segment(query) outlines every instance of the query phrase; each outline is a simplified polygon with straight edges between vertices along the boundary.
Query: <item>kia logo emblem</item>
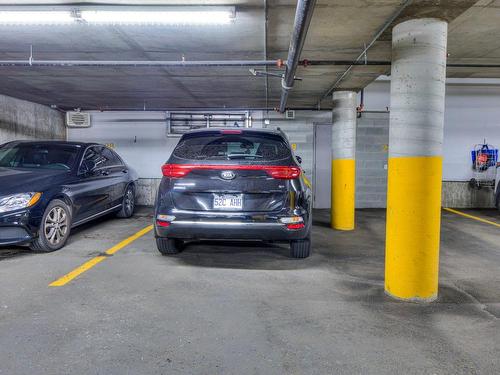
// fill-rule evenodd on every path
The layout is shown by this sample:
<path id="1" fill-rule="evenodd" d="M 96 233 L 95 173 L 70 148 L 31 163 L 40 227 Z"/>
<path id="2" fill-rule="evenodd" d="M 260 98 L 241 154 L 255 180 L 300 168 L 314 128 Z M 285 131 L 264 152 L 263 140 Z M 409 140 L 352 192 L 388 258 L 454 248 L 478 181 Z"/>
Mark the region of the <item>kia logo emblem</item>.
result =
<path id="1" fill-rule="evenodd" d="M 221 178 L 227 180 L 231 180 L 235 178 L 236 176 L 236 174 L 232 171 L 222 171 L 221 174 Z"/>

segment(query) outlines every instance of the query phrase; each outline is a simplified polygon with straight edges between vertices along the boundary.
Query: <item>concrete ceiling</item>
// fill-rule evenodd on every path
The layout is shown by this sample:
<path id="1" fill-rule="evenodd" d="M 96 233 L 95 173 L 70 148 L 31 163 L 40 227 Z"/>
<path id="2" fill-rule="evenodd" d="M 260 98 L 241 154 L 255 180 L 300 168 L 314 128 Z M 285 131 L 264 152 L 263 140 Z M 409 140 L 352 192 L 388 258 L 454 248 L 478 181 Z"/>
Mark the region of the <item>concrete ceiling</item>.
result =
<path id="1" fill-rule="evenodd" d="M 248 68 L 185 68 L 104 67 L 0 67 L 0 93 L 49 105 L 55 104 L 63 108 L 114 109 L 153 109 L 203 107 L 265 107 L 265 80 L 249 74 Z M 0 59 L 28 59 L 30 45 L 34 45 L 34 59 L 129 60 L 180 60 L 183 56 L 188 60 L 264 59 L 264 0 L 172 1 L 159 0 L 135 2 L 135 4 L 205 4 L 236 5 L 237 15 L 235 24 L 214 27 L 102 26 L 79 25 L 65 26 L 0 26 Z M 401 4 L 401 0 L 318 0 L 302 56 L 307 59 L 330 60 L 353 60 L 379 29 Z M 428 1 L 415 1 L 396 22 L 408 18 L 424 16 L 441 17 L 450 21 L 449 49 L 451 62 L 484 63 L 500 63 L 500 0 L 456 0 Z M 303 81 L 298 80 L 287 104 L 294 107 L 316 107 L 317 101 L 345 70 L 346 66 L 310 66 L 299 70 L 297 74 Z M 296 2 L 291 0 L 268 0 L 268 59 L 286 59 Z M 388 73 L 388 66 L 357 67 L 340 83 L 339 88 L 361 89 L 380 75 Z M 390 32 L 386 32 L 368 53 L 368 60 L 391 60 Z M 449 75 L 455 77 L 500 77 L 500 69 L 454 68 L 448 70 Z M 278 106 L 280 94 L 280 79 L 269 78 L 269 107 Z M 67 4 L 67 1 L 41 1 L 25 0 L 15 4 Z M 109 1 L 105 4 L 134 4 L 130 1 Z M 100 3 L 96 1 L 80 1 L 79 3 Z M 0 5 L 14 2 L 0 0 Z M 322 106 L 328 107 L 329 103 L 325 101 Z"/>

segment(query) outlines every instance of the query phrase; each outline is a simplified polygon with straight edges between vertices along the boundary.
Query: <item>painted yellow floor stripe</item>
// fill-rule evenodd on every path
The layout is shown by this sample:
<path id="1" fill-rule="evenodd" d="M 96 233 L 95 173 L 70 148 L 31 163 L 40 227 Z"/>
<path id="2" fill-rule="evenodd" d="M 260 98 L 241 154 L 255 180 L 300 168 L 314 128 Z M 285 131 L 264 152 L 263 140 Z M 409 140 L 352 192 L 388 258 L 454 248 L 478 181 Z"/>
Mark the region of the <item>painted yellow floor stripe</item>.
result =
<path id="1" fill-rule="evenodd" d="M 65 285 L 83 273 L 87 271 L 93 267 L 107 258 L 106 256 L 97 256 L 86 262 L 60 278 L 48 285 L 51 287 L 57 287 Z M 112 247 L 104 252 L 108 255 L 114 254 L 134 241 L 143 236 L 149 232 L 153 229 L 153 225 L 150 225 Z"/>
<path id="2" fill-rule="evenodd" d="M 453 209 L 449 208 L 442 208 L 445 210 L 464 217 L 472 219 L 478 221 L 488 224 L 498 227 L 500 227 L 500 224 L 492 221 L 488 220 L 475 216 Z"/>
<path id="3" fill-rule="evenodd" d="M 149 232 L 153 229 L 153 225 L 151 225 L 147 227 L 136 233 L 135 234 L 119 243 L 106 251 L 105 252 L 106 254 L 111 255 L 115 254 L 117 252 L 129 244 L 141 237 Z"/>

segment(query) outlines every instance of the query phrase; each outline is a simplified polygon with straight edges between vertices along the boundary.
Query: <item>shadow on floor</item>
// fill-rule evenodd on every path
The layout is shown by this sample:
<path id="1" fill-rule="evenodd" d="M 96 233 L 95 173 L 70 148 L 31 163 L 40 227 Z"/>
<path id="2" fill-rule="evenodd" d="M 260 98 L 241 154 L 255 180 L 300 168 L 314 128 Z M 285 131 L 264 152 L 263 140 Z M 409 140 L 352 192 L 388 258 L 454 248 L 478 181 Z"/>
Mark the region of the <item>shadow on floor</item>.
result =
<path id="1" fill-rule="evenodd" d="M 321 260 L 319 256 L 312 256 L 306 259 L 294 259 L 289 257 L 289 245 L 285 243 L 271 243 L 260 241 L 190 241 L 184 246 L 183 251 L 173 257 L 177 263 L 190 266 L 201 267 L 244 269 L 269 270 L 290 270 L 317 267 L 321 264 Z"/>
<path id="2" fill-rule="evenodd" d="M 87 237 L 92 235 L 92 231 L 100 225 L 116 218 L 115 213 L 106 215 L 79 226 L 71 229 L 71 234 L 66 245 L 67 246 L 71 245 L 71 242 L 80 240 L 79 236 Z M 0 261 L 3 260 L 23 256 L 46 254 L 47 253 L 34 251 L 30 249 L 28 245 L 21 246 L 0 246 Z M 146 216 L 149 214 L 145 214 L 142 209 L 137 216 L 138 217 Z"/>
<path id="3" fill-rule="evenodd" d="M 7 247 L 0 247 L 0 261 L 7 259 L 18 257 L 27 256 L 35 254 L 35 253 L 30 250 L 30 249 L 26 247 L 16 246 L 11 246 Z"/>

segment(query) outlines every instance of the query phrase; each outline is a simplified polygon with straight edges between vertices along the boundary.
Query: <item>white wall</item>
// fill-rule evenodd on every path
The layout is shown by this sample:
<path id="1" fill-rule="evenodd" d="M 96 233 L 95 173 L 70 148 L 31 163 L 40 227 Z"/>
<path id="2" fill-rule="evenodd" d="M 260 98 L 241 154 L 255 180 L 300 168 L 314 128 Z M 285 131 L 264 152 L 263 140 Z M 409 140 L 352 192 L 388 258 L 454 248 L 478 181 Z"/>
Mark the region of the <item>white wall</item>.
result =
<path id="1" fill-rule="evenodd" d="M 179 138 L 170 138 L 166 136 L 166 112 L 91 112 L 91 128 L 76 129 L 72 128 L 68 129 L 68 140 L 76 140 L 86 142 L 96 142 L 106 144 L 114 144 L 114 148 L 127 163 L 138 172 L 141 178 L 161 178 L 161 167 L 169 157 Z"/>
<path id="2" fill-rule="evenodd" d="M 496 147 L 500 147 L 500 80 L 455 80 L 447 82 L 447 91 L 445 120 L 443 181 L 468 181 L 472 176 L 470 152 L 474 144 L 482 142 L 484 138 Z M 92 127 L 88 129 L 68 129 L 68 139 L 104 143 L 113 143 L 117 152 L 124 158 L 127 163 L 137 170 L 143 179 L 161 179 L 161 166 L 169 157 L 179 138 L 166 137 L 166 112 L 91 112 Z M 360 119 L 358 133 L 357 207 L 385 207 L 385 190 L 386 179 L 385 161 L 387 150 L 384 144 L 389 124 L 387 114 L 367 114 Z M 253 127 L 264 127 L 264 118 L 270 118 L 270 128 L 280 127 L 288 135 L 290 142 L 296 145 L 296 154 L 303 158 L 303 167 L 308 178 L 313 180 L 313 165 L 314 123 L 327 123 L 331 121 L 331 111 L 304 111 L 296 112 L 296 120 L 286 120 L 283 115 L 273 112 L 266 113 L 256 111 L 252 113 Z M 445 183 L 443 187 L 443 204 L 459 207 L 468 207 L 491 206 L 492 198 L 487 192 L 481 191 L 482 196 L 464 186 L 449 185 Z M 390 105 L 390 81 L 381 79 L 373 83 L 365 89 L 365 110 L 370 111 L 385 111 Z M 139 193 L 146 197 L 154 197 L 155 180 L 143 180 L 144 189 Z M 152 204 L 152 198 L 144 198 L 143 204 Z"/>
<path id="3" fill-rule="evenodd" d="M 470 153 L 475 144 L 482 144 L 484 140 L 500 149 L 500 80 L 497 85 L 468 86 L 452 84 L 447 86 L 447 96 L 445 114 L 443 179 L 447 181 L 464 181 L 471 179 L 471 158 Z"/>
<path id="4" fill-rule="evenodd" d="M 444 158 L 443 165 L 443 181 L 469 181 L 472 177 L 470 153 L 474 145 L 486 139 L 488 143 L 493 144 L 496 148 L 500 148 L 500 79 L 448 79 L 446 89 L 445 118 L 443 154 Z M 365 110 L 384 110 L 390 106 L 390 80 L 382 79 L 374 82 L 365 89 Z"/>
<path id="5" fill-rule="evenodd" d="M 141 178 L 161 178 L 161 166 L 169 157 L 179 139 L 178 137 L 167 137 L 166 112 L 158 112 L 141 111 L 133 112 L 104 112 L 92 111 L 91 116 L 92 128 L 76 129 L 72 128 L 68 129 L 68 140 L 75 140 L 87 142 L 96 142 L 106 144 L 113 144 L 114 148 L 125 161 L 138 172 Z M 329 121 L 331 116 L 330 112 L 307 111 L 297 112 L 296 120 L 285 120 L 284 115 L 273 112 L 266 114 L 256 110 L 252 115 L 252 123 L 254 128 L 264 127 L 264 117 L 270 118 L 269 128 L 280 128 L 287 133 L 290 142 L 296 145 L 296 154 L 303 158 L 303 167 L 308 178 L 312 178 L 313 168 L 313 123 Z"/>

